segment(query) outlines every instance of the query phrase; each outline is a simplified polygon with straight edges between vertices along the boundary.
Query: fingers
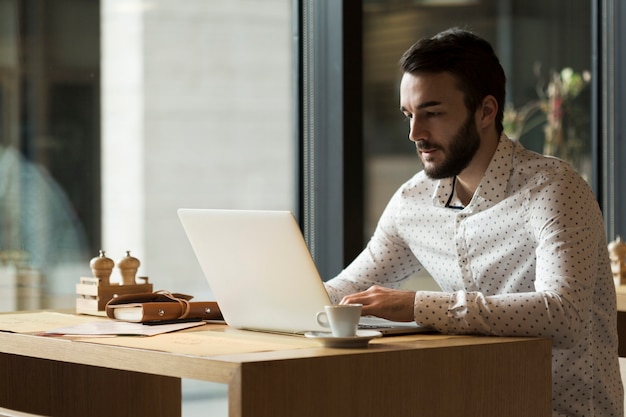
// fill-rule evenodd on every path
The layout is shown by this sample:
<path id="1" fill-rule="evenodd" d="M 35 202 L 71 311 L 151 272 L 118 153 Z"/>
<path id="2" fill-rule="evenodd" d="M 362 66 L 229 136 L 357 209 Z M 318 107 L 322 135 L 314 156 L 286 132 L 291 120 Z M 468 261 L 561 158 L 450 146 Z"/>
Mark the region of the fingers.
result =
<path id="1" fill-rule="evenodd" d="M 379 286 L 373 286 L 363 292 L 347 295 L 341 300 L 340 304 L 363 304 L 362 315 L 373 315 L 396 321 L 410 321 L 414 320 L 413 306 L 416 292 L 395 290 Z"/>
<path id="2" fill-rule="evenodd" d="M 375 285 L 362 292 L 346 295 L 340 302 L 340 304 L 363 304 L 364 309 L 371 304 L 375 303 L 377 298 L 378 298 L 381 291 L 380 290 L 384 288 L 379 286 Z"/>

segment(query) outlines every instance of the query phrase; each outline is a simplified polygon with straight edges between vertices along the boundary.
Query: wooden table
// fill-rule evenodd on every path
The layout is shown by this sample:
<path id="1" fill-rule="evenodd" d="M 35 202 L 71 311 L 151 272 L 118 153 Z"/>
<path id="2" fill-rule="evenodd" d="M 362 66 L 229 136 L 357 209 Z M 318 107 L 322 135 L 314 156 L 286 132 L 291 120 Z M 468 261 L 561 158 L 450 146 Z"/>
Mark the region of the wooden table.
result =
<path id="1" fill-rule="evenodd" d="M 316 341 L 300 337 L 240 331 L 217 325 L 206 325 L 197 329 L 144 338 L 130 337 L 73 340 L 29 334 L 0 332 L 0 406 L 38 414 L 67 417 L 132 416 L 181 416 L 181 377 L 228 384 L 230 417 L 405 416 L 547 417 L 551 415 L 551 343 L 544 339 L 423 335 L 388 337 L 373 340 L 367 349 L 334 349 L 321 347 Z M 0 329 L 9 328 L 14 315 L 0 315 Z M 24 323 L 36 321 L 40 312 L 22 316 Z"/>

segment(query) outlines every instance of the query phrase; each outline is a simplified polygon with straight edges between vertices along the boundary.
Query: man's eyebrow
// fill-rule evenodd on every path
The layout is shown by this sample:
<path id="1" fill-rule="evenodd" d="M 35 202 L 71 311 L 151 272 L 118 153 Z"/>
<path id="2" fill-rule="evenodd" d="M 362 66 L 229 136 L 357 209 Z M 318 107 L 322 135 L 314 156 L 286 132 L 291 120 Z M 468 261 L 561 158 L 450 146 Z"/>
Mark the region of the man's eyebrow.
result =
<path id="1" fill-rule="evenodd" d="M 442 104 L 442 102 L 433 100 L 434 101 L 429 101 L 419 104 L 417 107 L 418 110 L 430 107 L 437 106 Z M 405 107 L 401 105 L 400 110 L 401 112 L 405 112 L 407 111 Z"/>
<path id="2" fill-rule="evenodd" d="M 442 102 L 432 100 L 434 101 L 429 101 L 422 103 L 417 106 L 418 109 L 423 109 L 429 107 L 437 106 L 442 104 Z"/>

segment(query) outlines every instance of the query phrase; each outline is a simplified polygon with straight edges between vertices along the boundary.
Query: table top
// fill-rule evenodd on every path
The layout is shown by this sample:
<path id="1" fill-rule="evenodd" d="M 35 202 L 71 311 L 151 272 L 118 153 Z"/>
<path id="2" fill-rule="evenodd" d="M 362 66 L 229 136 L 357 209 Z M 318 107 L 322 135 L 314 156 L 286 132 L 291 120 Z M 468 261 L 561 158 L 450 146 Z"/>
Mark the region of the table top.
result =
<path id="1" fill-rule="evenodd" d="M 617 286 L 616 288 L 617 302 L 617 310 L 622 312 L 626 312 L 626 286 Z"/>
<path id="2" fill-rule="evenodd" d="M 532 343 L 538 339 L 471 336 L 456 336 L 436 334 L 423 334 L 385 337 L 372 340 L 367 348 L 349 349 L 327 348 L 320 345 L 318 341 L 298 336 L 282 335 L 233 329 L 223 324 L 211 324 L 176 332 L 147 337 L 107 337 L 41 336 L 42 331 L 91 321 L 108 320 L 103 318 L 53 312 L 24 312 L 0 314 L 0 352 L 52 360 L 184 378 L 188 378 L 228 383 L 241 364 L 292 359 L 361 354 L 373 354 L 414 349 L 439 349 L 475 345 L 511 343 Z"/>

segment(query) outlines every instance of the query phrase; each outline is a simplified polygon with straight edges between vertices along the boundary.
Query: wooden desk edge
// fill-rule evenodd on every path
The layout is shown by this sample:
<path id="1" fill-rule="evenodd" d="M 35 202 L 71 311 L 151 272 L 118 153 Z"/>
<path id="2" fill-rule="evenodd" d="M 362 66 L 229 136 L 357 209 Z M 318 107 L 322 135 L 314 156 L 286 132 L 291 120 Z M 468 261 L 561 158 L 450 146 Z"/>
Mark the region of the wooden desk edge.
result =
<path id="1" fill-rule="evenodd" d="M 223 383 L 229 383 L 241 364 L 266 361 L 302 359 L 325 356 L 339 356 L 414 349 L 437 349 L 476 345 L 511 343 L 551 343 L 549 339 L 472 336 L 454 336 L 424 340 L 422 336 L 415 336 L 422 340 L 413 340 L 409 337 L 386 337 L 363 349 L 332 349 L 320 347 L 254 352 L 212 356 L 196 356 L 160 351 L 100 344 L 50 337 L 0 332 L 0 352 L 65 362 L 183 378 L 188 378 Z"/>
<path id="2" fill-rule="evenodd" d="M 162 351 L 138 349 L 113 345 L 103 345 L 80 341 L 74 341 L 60 338 L 0 332 L 0 353 L 4 353 L 78 364 L 181 378 L 188 378 L 223 383 L 230 382 L 239 365 L 227 361 L 215 360 L 209 357 L 199 357 Z"/>

